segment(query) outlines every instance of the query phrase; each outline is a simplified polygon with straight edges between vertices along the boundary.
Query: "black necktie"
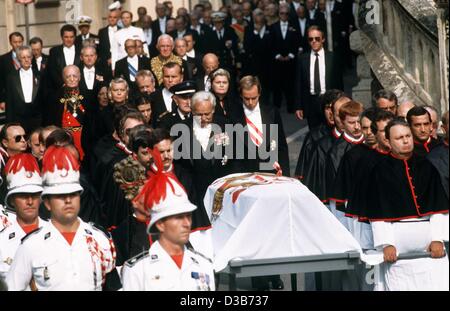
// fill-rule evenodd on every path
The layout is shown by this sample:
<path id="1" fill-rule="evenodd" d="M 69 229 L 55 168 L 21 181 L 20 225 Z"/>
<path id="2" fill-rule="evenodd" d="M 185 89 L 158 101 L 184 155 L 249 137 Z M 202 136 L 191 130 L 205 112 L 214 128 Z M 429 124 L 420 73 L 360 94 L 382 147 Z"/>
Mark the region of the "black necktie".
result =
<path id="1" fill-rule="evenodd" d="M 315 95 L 320 95 L 321 90 L 320 81 L 319 61 L 319 55 L 316 51 L 315 56 L 316 56 L 314 68 L 314 91 Z"/>

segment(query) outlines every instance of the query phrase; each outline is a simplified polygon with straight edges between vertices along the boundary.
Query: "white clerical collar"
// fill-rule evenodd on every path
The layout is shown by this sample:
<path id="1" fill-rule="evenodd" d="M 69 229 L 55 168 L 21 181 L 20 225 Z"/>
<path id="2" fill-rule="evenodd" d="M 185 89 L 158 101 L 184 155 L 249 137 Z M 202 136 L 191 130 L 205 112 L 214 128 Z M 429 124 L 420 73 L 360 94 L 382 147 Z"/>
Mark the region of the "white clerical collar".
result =
<path id="1" fill-rule="evenodd" d="M 246 116 L 249 116 L 255 113 L 260 113 L 260 105 L 259 102 L 253 110 L 248 109 L 244 104 L 244 112 Z"/>
<path id="2" fill-rule="evenodd" d="M 364 137 L 361 133 L 361 135 L 359 138 L 355 138 L 351 136 L 345 132 L 344 133 L 344 139 L 351 143 L 360 143 L 364 141 Z"/>
<path id="3" fill-rule="evenodd" d="M 341 136 L 342 134 L 341 130 L 340 132 L 335 126 L 333 130 L 333 135 L 337 138 Z"/>

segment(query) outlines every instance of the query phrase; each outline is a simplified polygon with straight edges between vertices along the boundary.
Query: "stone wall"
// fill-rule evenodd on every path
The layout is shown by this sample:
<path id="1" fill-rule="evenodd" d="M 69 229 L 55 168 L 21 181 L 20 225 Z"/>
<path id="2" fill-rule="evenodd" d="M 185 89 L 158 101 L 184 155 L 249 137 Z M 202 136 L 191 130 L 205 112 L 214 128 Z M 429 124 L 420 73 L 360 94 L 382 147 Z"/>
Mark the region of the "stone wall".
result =
<path id="1" fill-rule="evenodd" d="M 367 61 L 359 61 L 357 65 L 369 66 L 383 87 L 396 93 L 401 102 L 411 100 L 417 104 L 427 104 L 435 106 L 440 111 L 448 110 L 448 104 L 442 99 L 448 98 L 448 91 L 444 87 L 445 83 L 441 83 L 442 77 L 448 75 L 448 58 L 447 53 L 440 53 L 439 39 L 438 12 L 433 1 L 427 0 L 364 0 L 360 1 L 359 20 L 360 30 L 352 34 L 352 49 Z M 370 79 L 366 73 L 361 78 L 360 88 L 369 82 L 363 79 Z M 364 87 L 366 99 L 370 97 L 369 90 Z M 446 60 L 447 66 L 442 67 L 442 55 Z M 374 10 L 376 10 L 378 20 L 374 19 Z M 367 69 L 358 69 L 358 72 L 367 72 Z M 445 87 L 448 89 L 448 79 Z"/>

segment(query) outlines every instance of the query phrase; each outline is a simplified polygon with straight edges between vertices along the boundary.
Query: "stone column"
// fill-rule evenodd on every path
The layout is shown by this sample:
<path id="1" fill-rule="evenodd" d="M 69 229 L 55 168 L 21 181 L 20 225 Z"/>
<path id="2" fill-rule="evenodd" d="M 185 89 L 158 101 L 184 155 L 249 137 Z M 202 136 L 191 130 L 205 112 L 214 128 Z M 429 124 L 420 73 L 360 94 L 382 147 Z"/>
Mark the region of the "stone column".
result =
<path id="1" fill-rule="evenodd" d="M 448 19 L 449 15 L 448 6 L 448 0 L 446 1 L 441 1 L 437 11 L 438 36 L 439 50 L 439 58 L 440 80 L 440 88 L 441 92 L 440 105 L 441 113 L 448 110 L 449 94 L 449 49 L 449 28 Z"/>
<path id="2" fill-rule="evenodd" d="M 352 98 L 357 101 L 363 103 L 365 107 L 370 107 L 372 94 L 371 93 L 371 82 L 372 84 L 371 70 L 370 66 L 364 54 L 363 43 L 361 36 L 361 30 L 355 30 L 350 36 L 350 46 L 353 51 L 358 54 L 357 59 L 357 75 L 359 79 L 359 83 L 352 89 Z"/>
<path id="3" fill-rule="evenodd" d="M 9 34 L 15 31 L 16 31 L 16 18 L 15 9 L 16 5 L 14 0 L 5 0 L 5 15 L 6 35 L 6 41 L 4 44 L 8 47 L 6 50 L 10 50 L 8 38 Z"/>

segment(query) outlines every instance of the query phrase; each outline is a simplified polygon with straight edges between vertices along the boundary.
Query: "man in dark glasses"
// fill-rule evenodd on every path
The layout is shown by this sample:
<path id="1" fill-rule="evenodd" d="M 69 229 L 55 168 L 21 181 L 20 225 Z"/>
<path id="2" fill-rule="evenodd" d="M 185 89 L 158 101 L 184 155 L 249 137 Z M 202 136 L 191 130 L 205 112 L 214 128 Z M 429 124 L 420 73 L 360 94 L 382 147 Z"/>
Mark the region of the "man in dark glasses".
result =
<path id="1" fill-rule="evenodd" d="M 27 139 L 25 131 L 21 125 L 17 123 L 10 123 L 6 124 L 0 133 L 1 139 L 2 144 L 8 154 L 9 157 L 12 157 L 14 155 L 25 152 L 27 148 Z"/>
<path id="2" fill-rule="evenodd" d="M 333 52 L 325 51 L 324 47 L 325 39 L 323 31 L 317 26 L 311 26 L 307 32 L 308 42 L 312 52 L 304 54 L 299 57 L 297 62 L 296 83 L 296 104 L 297 106 L 296 115 L 298 119 L 307 119 L 308 123 L 310 129 L 316 127 L 325 122 L 322 110 L 318 99 L 320 95 L 331 89 L 343 89 L 342 74 L 339 70 Z"/>

